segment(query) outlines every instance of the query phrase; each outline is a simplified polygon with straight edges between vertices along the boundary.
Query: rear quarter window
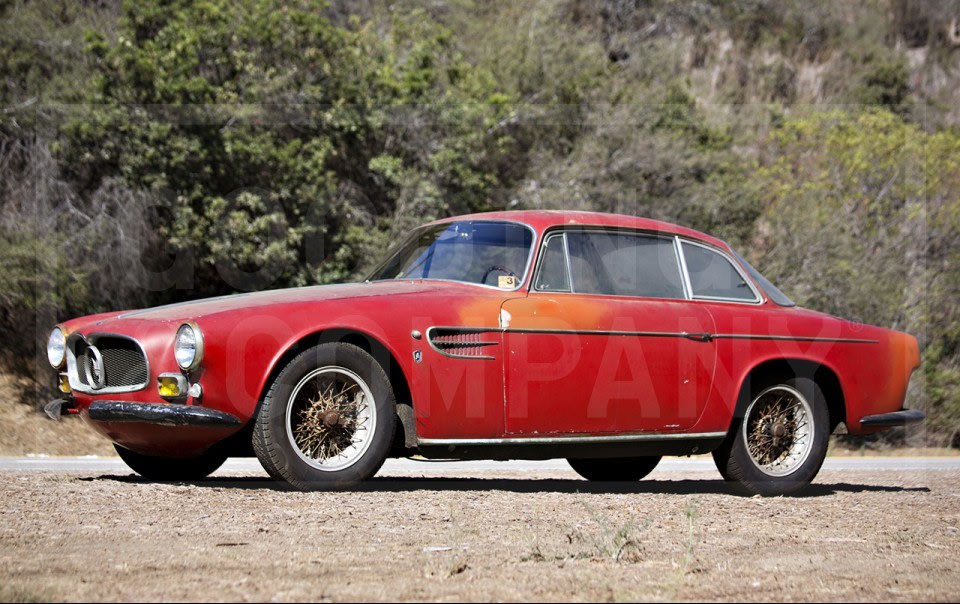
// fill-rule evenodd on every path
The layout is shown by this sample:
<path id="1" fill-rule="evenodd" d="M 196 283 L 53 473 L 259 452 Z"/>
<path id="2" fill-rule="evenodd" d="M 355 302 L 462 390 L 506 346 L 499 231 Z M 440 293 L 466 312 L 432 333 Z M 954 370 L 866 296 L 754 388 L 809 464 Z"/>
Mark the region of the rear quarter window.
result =
<path id="1" fill-rule="evenodd" d="M 753 302 L 757 300 L 756 294 L 730 260 L 718 252 L 705 247 L 687 242 L 683 242 L 682 247 L 686 266 L 689 277 L 692 294 L 695 298 L 717 299 Z"/>

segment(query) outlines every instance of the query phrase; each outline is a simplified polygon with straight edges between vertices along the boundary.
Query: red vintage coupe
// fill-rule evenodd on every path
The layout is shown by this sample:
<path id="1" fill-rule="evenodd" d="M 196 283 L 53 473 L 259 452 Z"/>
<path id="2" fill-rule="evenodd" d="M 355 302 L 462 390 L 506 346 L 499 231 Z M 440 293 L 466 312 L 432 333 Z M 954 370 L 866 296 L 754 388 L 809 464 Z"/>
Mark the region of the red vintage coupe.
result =
<path id="1" fill-rule="evenodd" d="M 387 456 L 471 459 L 540 459 L 565 457 L 577 473 L 590 480 L 639 480 L 665 456 L 712 452 L 721 475 L 750 492 L 770 495 L 794 492 L 814 479 L 824 459 L 830 433 L 842 422 L 855 435 L 922 420 L 922 412 L 902 408 L 909 378 L 919 364 L 918 342 L 908 334 L 851 322 L 798 307 L 723 242 L 687 228 L 636 217 L 576 212 L 533 211 L 480 214 L 433 222 L 413 231 L 363 283 L 249 293 L 141 310 L 101 314 L 70 320 L 53 329 L 47 351 L 64 397 L 46 406 L 50 415 L 77 414 L 113 442 L 119 455 L 133 470 L 151 479 L 190 480 L 208 476 L 230 456 L 255 454 L 272 477 L 300 489 L 346 488 L 375 475 Z"/>

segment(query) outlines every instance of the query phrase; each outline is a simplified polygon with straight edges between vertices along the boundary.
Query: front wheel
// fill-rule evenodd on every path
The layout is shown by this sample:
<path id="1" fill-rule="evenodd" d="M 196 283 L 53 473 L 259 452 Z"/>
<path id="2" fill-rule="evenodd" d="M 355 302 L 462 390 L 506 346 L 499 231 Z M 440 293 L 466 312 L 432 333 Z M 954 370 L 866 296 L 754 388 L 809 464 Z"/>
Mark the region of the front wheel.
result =
<path id="1" fill-rule="evenodd" d="M 373 476 L 383 463 L 392 443 L 396 422 L 395 399 L 389 380 L 380 364 L 362 349 L 347 343 L 326 343 L 310 348 L 295 358 L 279 373 L 263 401 L 254 426 L 253 443 L 256 454 L 264 468 L 274 478 L 301 490 L 349 488 Z"/>
<path id="2" fill-rule="evenodd" d="M 142 476 L 151 480 L 164 481 L 192 481 L 204 479 L 219 468 L 227 460 L 227 455 L 221 452 L 215 447 L 197 457 L 184 459 L 150 456 L 137 453 L 117 445 L 113 446 L 120 457 L 129 467 Z"/>
<path id="3" fill-rule="evenodd" d="M 652 472 L 662 458 L 658 456 L 647 456 L 645 457 L 617 458 L 571 458 L 567 460 L 571 467 L 582 477 L 591 481 L 627 481 L 634 482 L 642 479 Z"/>
<path id="4" fill-rule="evenodd" d="M 829 419 L 827 407 L 821 390 L 811 378 L 793 378 L 761 388 L 752 398 L 741 421 L 734 423 L 726 443 L 714 452 L 714 460 L 724 478 L 735 482 L 747 493 L 771 496 L 792 494 L 808 485 L 817 474 L 825 458 L 829 435 Z"/>

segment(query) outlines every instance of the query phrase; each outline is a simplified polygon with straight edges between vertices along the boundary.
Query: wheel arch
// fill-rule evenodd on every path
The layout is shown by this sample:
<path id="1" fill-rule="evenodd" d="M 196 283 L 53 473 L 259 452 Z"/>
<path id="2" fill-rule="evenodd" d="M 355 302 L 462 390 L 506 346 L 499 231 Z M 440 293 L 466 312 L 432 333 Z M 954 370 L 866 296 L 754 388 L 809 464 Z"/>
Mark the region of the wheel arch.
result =
<path id="1" fill-rule="evenodd" d="M 756 387 L 787 379 L 798 377 L 806 377 L 812 379 L 820 388 L 823 393 L 830 417 L 830 428 L 831 432 L 841 423 L 846 422 L 846 400 L 842 384 L 836 371 L 826 363 L 802 358 L 772 358 L 759 363 L 750 369 L 745 375 L 738 390 L 737 402 L 731 422 L 731 427 L 741 419 L 750 401 L 750 395 Z"/>
<path id="2" fill-rule="evenodd" d="M 416 445 L 416 436 L 412 397 L 409 380 L 395 353 L 378 338 L 365 331 L 354 328 L 338 327 L 317 330 L 303 335 L 288 344 L 274 360 L 258 394 L 257 408 L 250 422 L 255 421 L 267 392 L 280 373 L 297 355 L 314 346 L 331 342 L 341 342 L 354 345 L 368 353 L 376 360 L 387 375 L 394 393 L 399 419 L 398 425 L 401 431 L 397 436 L 400 442 L 411 448 Z"/>

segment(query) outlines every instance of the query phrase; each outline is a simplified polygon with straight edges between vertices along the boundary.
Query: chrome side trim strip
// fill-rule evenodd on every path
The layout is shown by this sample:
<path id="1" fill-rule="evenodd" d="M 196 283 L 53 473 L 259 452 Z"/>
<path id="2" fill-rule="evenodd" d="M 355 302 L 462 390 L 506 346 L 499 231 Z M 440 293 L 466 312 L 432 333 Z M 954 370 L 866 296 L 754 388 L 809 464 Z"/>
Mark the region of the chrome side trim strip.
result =
<path id="1" fill-rule="evenodd" d="M 811 337 L 795 336 L 762 335 L 744 334 L 714 334 L 712 339 L 740 339 L 763 340 L 797 341 L 808 342 L 828 342 L 839 343 L 862 344 L 878 344 L 880 340 L 841 338 Z"/>
<path id="2" fill-rule="evenodd" d="M 709 432 L 707 433 L 658 433 L 624 434 L 593 436 L 551 436 L 475 439 L 427 439 L 417 438 L 418 446 L 458 446 L 481 445 L 510 445 L 563 444 L 618 443 L 706 439 L 721 439 L 727 436 L 727 432 Z"/>
<path id="3" fill-rule="evenodd" d="M 659 337 L 674 337 L 689 338 L 691 334 L 687 332 L 657 332 L 635 331 L 580 330 L 543 329 L 526 328 L 507 328 L 504 332 L 527 334 L 566 335 L 609 336 Z M 693 335 L 700 336 L 705 335 L 698 333 Z"/>
<path id="4" fill-rule="evenodd" d="M 440 329 L 460 331 L 466 333 L 491 333 L 495 332 L 508 333 L 558 335 L 615 336 L 650 337 L 674 337 L 685 338 L 703 342 L 719 339 L 735 339 L 816 342 L 824 342 L 858 344 L 878 344 L 880 340 L 868 339 L 840 338 L 754 334 L 714 334 L 695 332 L 668 332 L 634 331 L 592 330 L 576 330 L 531 328 L 467 327 L 436 326 L 429 329 Z"/>

